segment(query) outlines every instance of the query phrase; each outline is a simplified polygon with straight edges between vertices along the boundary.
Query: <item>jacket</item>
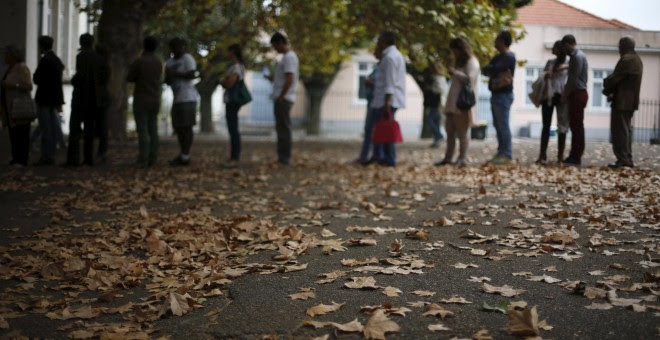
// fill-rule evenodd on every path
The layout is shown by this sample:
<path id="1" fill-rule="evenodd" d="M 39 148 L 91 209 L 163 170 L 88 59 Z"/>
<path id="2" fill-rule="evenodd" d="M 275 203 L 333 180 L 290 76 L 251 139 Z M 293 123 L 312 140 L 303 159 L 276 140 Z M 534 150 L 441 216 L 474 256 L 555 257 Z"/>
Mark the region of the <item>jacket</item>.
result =
<path id="1" fill-rule="evenodd" d="M 643 70 L 643 65 L 641 60 L 637 53 L 630 52 L 623 55 L 618 62 L 612 74 L 607 77 L 604 81 L 604 87 L 603 94 L 613 99 L 612 105 L 612 109 L 626 111 L 634 111 L 638 109 L 642 76 Z"/>
<path id="2" fill-rule="evenodd" d="M 3 127 L 29 124 L 31 120 L 22 120 L 18 121 L 9 119 L 8 113 L 9 114 L 14 99 L 20 96 L 31 95 L 30 93 L 32 89 L 31 73 L 28 67 L 23 63 L 18 63 L 8 69 L 2 81 L 0 93 L 0 103 L 0 117 Z M 16 89 L 16 83 L 27 89 Z"/>
<path id="3" fill-rule="evenodd" d="M 36 104 L 44 106 L 60 106 L 64 104 L 64 99 L 62 81 L 64 66 L 60 59 L 55 54 L 53 51 L 48 51 L 41 58 L 33 76 L 33 81 L 37 88 L 35 96 L 35 100 Z"/>
<path id="4" fill-rule="evenodd" d="M 103 98 L 101 98 L 102 94 L 99 88 L 99 84 L 102 80 L 103 66 L 103 62 L 100 56 L 92 49 L 82 49 L 76 57 L 76 72 L 71 81 L 74 88 L 72 96 L 72 109 L 77 110 L 86 110 L 100 108 Z"/>

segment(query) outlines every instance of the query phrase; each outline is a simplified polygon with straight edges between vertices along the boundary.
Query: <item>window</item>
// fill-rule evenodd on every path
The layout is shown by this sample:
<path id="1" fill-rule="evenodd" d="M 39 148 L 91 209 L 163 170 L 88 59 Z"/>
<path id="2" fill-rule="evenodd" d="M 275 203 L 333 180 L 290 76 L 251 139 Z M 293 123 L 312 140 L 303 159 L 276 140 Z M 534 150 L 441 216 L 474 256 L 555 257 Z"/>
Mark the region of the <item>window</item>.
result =
<path id="1" fill-rule="evenodd" d="M 531 66 L 533 67 L 525 67 L 525 80 L 526 84 L 525 97 L 525 101 L 526 105 L 534 105 L 529 97 L 529 94 L 532 93 L 532 86 L 539 76 L 542 75 L 544 71 L 544 67 Z"/>
<path id="2" fill-rule="evenodd" d="M 603 80 L 613 72 L 609 69 L 593 69 L 593 78 L 592 101 L 592 107 L 605 109 L 609 107 L 606 96 L 602 95 L 603 85 Z"/>
<path id="3" fill-rule="evenodd" d="M 355 102 L 359 104 L 367 104 L 367 89 L 365 85 L 366 81 L 368 77 L 372 72 L 376 64 L 376 61 L 358 61 L 356 64 L 356 78 L 356 86 L 357 90 L 355 94 Z"/>

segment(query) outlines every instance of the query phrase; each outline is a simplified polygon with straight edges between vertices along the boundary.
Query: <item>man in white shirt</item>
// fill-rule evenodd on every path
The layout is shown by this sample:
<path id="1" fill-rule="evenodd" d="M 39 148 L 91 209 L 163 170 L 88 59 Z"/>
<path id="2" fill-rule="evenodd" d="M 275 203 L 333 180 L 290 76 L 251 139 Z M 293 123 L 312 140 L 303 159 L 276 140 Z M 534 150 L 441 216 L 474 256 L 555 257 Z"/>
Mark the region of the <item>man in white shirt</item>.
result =
<path id="1" fill-rule="evenodd" d="M 405 107 L 406 103 L 406 65 L 403 56 L 396 46 L 396 35 L 392 32 L 382 32 L 379 36 L 377 44 L 377 48 L 382 49 L 382 59 L 379 65 L 379 74 L 374 83 L 374 96 L 370 107 L 371 109 L 370 115 L 374 118 L 372 121 L 376 121 L 385 114 L 391 113 L 393 117 L 397 110 Z M 373 160 L 382 165 L 389 166 L 396 166 L 396 151 L 395 144 L 383 144 L 381 145 L 374 145 Z"/>
<path id="2" fill-rule="evenodd" d="M 292 137 L 290 111 L 296 99 L 296 92 L 299 75 L 299 61 L 297 56 L 291 48 L 286 37 L 277 31 L 271 38 L 271 46 L 283 56 L 276 67 L 273 78 L 273 91 L 272 98 L 274 102 L 274 112 L 276 123 L 278 162 L 285 165 L 289 164 L 291 159 Z"/>
<path id="3" fill-rule="evenodd" d="M 180 146 L 180 155 L 169 162 L 170 166 L 188 166 L 190 163 L 190 151 L 193 141 L 193 127 L 196 123 L 196 117 L 198 93 L 192 81 L 196 78 L 196 63 L 194 59 L 190 54 L 186 53 L 186 41 L 180 38 L 175 38 L 170 41 L 170 49 L 173 56 L 166 62 L 166 77 L 165 82 L 171 86 L 174 98 L 171 113 L 171 117 L 173 128 L 177 135 Z"/>

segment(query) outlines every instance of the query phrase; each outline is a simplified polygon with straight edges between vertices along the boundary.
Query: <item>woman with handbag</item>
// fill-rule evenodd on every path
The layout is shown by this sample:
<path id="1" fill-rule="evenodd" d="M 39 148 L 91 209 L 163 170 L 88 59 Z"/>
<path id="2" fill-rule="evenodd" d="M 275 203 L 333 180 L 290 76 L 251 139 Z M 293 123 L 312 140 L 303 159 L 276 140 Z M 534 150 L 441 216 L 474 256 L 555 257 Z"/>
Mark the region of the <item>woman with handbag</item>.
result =
<path id="1" fill-rule="evenodd" d="M 561 103 L 561 98 L 568 76 L 568 62 L 567 55 L 564 51 L 562 46 L 561 39 L 553 44 L 552 53 L 557 57 L 549 60 L 546 65 L 544 71 L 544 76 L 548 89 L 547 93 L 549 98 L 545 98 L 542 102 L 542 127 L 540 151 L 536 164 L 545 165 L 547 161 L 547 155 L 546 153 L 549 140 L 551 123 L 553 112 L 556 106 L 557 114 L 558 150 L 558 162 L 561 163 L 563 159 L 566 137 L 569 127 L 569 123 L 568 108 L 566 103 Z"/>
<path id="2" fill-rule="evenodd" d="M 453 159 L 456 140 L 458 137 L 460 143 L 459 154 L 456 164 L 461 167 L 466 166 L 466 157 L 469 144 L 468 132 L 473 122 L 472 115 L 472 108 L 475 103 L 474 89 L 476 88 L 479 75 L 480 66 L 469 45 L 466 41 L 460 38 L 453 38 L 450 43 L 450 47 L 454 60 L 454 67 L 449 67 L 448 71 L 451 76 L 451 84 L 445 106 L 444 113 L 446 115 L 445 126 L 447 134 L 447 146 L 444 159 L 434 165 L 440 166 L 449 164 L 453 164 Z"/>
<path id="3" fill-rule="evenodd" d="M 244 83 L 245 70 L 241 47 L 237 44 L 232 44 L 228 49 L 229 57 L 233 64 L 228 70 L 225 77 L 220 83 L 225 90 L 224 96 L 224 100 L 226 107 L 226 116 L 227 126 L 230 137 L 230 158 L 223 166 L 232 168 L 237 166 L 240 158 L 241 146 L 241 141 L 238 122 L 238 113 L 241 107 L 252 99 Z"/>
<path id="4" fill-rule="evenodd" d="M 36 107 L 31 97 L 31 93 L 33 86 L 31 78 L 31 72 L 24 62 L 23 56 L 20 50 L 15 46 L 10 45 L 5 48 L 5 63 L 9 66 L 2 79 L 0 90 L 0 117 L 4 126 L 8 126 L 10 138 L 12 159 L 9 165 L 14 165 L 20 167 L 27 166 L 29 157 L 30 139 L 30 124 L 37 116 Z"/>

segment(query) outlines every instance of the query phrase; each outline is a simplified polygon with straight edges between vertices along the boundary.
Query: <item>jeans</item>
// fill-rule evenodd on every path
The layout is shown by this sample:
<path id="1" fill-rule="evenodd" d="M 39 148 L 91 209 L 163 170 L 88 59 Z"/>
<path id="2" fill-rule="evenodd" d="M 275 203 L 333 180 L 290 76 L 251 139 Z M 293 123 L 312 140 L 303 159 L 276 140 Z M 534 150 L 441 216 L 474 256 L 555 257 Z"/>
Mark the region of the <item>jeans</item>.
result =
<path id="1" fill-rule="evenodd" d="M 364 130 L 364 137 L 360 154 L 359 159 L 360 162 L 365 162 L 369 161 L 369 152 L 372 148 L 372 134 L 375 123 L 380 116 L 381 111 L 376 110 L 369 108 L 366 116 Z M 372 154 L 372 158 L 376 158 L 376 154 Z"/>
<path id="2" fill-rule="evenodd" d="M 230 137 L 230 160 L 239 160 L 241 151 L 241 138 L 239 130 L 238 113 L 241 106 L 237 104 L 233 103 L 226 103 L 226 115 L 227 127 Z"/>
<path id="3" fill-rule="evenodd" d="M 568 100 L 570 118 L 571 140 L 571 150 L 569 155 L 569 159 L 575 161 L 580 161 L 584 152 L 585 146 L 584 117 L 584 109 L 588 101 L 588 94 L 586 90 L 576 90 L 570 93 Z"/>
<path id="4" fill-rule="evenodd" d="M 292 134 L 290 113 L 293 103 L 286 100 L 282 100 L 274 102 L 274 113 L 276 122 L 277 144 L 277 148 L 278 160 L 281 162 L 286 163 L 290 162 L 292 145 Z"/>
<path id="5" fill-rule="evenodd" d="M 381 164 L 392 166 L 396 166 L 396 144 L 393 143 L 389 144 L 373 144 L 373 159 Z M 375 119 L 374 124 L 380 119 L 384 112 L 384 108 L 373 109 L 373 114 Z M 394 119 L 397 108 L 391 107 L 392 115 Z"/>
<path id="6" fill-rule="evenodd" d="M 496 130 L 498 145 L 497 155 L 512 159 L 512 137 L 509 120 L 510 116 L 510 110 L 514 97 L 512 92 L 506 92 L 502 93 L 494 93 L 491 97 L 491 107 L 493 118 L 493 123 Z"/>
<path id="7" fill-rule="evenodd" d="M 56 107 L 40 105 L 38 108 L 38 119 L 41 136 L 41 161 L 54 161 L 55 156 L 56 146 L 58 139 L 57 131 L 60 130 L 58 113 Z"/>
<path id="8" fill-rule="evenodd" d="M 139 147 L 138 164 L 143 166 L 156 164 L 159 143 L 159 139 L 157 126 L 157 122 L 160 105 L 158 102 L 148 104 L 144 103 L 138 103 L 134 102 L 133 108 L 138 138 Z"/>
<path id="9" fill-rule="evenodd" d="M 442 120 L 442 116 L 439 112 L 439 107 L 425 107 L 424 109 L 427 114 L 426 115 L 427 123 L 430 127 L 433 137 L 434 142 L 442 141 L 444 137 L 441 131 Z"/>

